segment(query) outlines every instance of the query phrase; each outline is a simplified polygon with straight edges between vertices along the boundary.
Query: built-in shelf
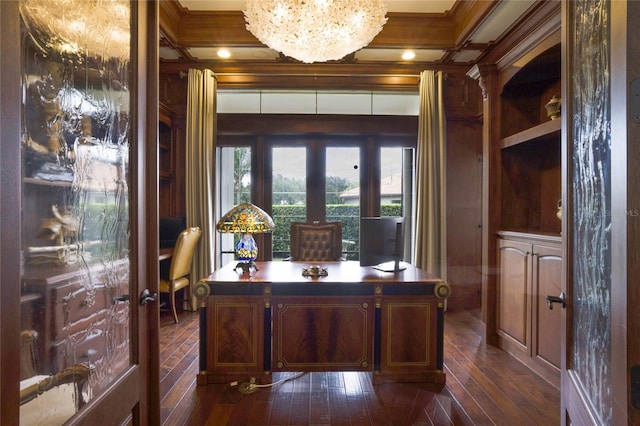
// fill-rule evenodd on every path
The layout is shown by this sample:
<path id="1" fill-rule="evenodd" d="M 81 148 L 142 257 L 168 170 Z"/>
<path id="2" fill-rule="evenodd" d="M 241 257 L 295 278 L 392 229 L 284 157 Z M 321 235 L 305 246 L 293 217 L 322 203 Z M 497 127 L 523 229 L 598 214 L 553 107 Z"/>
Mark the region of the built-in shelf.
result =
<path id="1" fill-rule="evenodd" d="M 561 234 L 547 233 L 522 232 L 510 230 L 502 230 L 497 232 L 497 235 L 502 238 L 519 239 L 524 239 L 528 241 L 535 241 L 539 243 L 547 243 L 562 244 L 562 238 Z"/>
<path id="2" fill-rule="evenodd" d="M 500 147 L 505 148 L 522 143 L 536 140 L 551 136 L 559 136 L 561 131 L 561 120 L 558 119 L 554 120 L 550 120 L 537 125 L 525 130 L 504 138 L 500 142 Z"/>

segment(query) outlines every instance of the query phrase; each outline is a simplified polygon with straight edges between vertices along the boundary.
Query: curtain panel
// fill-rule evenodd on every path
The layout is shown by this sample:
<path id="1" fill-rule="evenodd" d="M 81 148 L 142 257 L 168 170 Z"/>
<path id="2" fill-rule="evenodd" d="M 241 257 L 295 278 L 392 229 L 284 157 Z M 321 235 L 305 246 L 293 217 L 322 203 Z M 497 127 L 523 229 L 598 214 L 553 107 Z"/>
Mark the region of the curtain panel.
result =
<path id="1" fill-rule="evenodd" d="M 418 136 L 416 158 L 416 197 L 414 217 L 416 221 L 414 229 L 413 241 L 414 265 L 446 280 L 447 271 L 446 264 L 446 212 L 445 208 L 446 192 L 446 122 L 443 103 L 443 73 L 428 70 L 421 72 L 419 91 L 420 99 Z"/>
<path id="2" fill-rule="evenodd" d="M 213 71 L 207 69 L 203 70 L 189 69 L 188 84 L 186 122 L 186 209 L 187 226 L 199 226 L 202 230 L 201 240 L 194 255 L 191 273 L 191 289 L 200 279 L 209 275 L 216 269 L 215 261 L 216 241 L 214 237 L 215 225 L 214 220 L 216 216 L 215 207 L 215 171 L 216 127 L 217 122 L 216 111 L 216 104 L 217 82 Z M 191 298 L 188 302 L 193 310 L 197 305 L 192 290 Z"/>

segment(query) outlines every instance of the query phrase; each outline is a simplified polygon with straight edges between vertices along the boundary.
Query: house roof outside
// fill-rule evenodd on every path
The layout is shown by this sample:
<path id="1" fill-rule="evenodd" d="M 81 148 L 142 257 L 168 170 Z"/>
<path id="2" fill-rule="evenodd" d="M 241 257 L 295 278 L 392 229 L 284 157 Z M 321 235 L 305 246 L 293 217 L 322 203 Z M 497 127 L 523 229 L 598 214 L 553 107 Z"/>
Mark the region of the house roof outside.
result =
<path id="1" fill-rule="evenodd" d="M 384 199 L 386 197 L 401 196 L 402 194 L 402 174 L 403 173 L 399 172 L 392 175 L 382 178 L 380 184 L 381 195 Z M 360 197 L 360 188 L 356 187 L 345 191 L 340 194 L 340 198 L 347 200 L 352 199 L 356 199 Z"/>

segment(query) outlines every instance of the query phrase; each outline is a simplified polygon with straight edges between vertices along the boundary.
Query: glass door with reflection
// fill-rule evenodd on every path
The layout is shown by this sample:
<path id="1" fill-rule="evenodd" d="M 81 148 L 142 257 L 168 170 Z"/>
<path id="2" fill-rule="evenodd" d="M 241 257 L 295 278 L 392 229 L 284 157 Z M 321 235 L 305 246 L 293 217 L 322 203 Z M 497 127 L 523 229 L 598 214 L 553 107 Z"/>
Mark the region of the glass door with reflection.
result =
<path id="1" fill-rule="evenodd" d="M 273 260 L 287 259 L 290 253 L 290 221 L 306 221 L 307 215 L 307 147 L 272 147 L 272 216 L 276 226 L 272 237 L 273 249 Z"/>
<path id="2" fill-rule="evenodd" d="M 119 379 L 135 364 L 136 336 L 131 334 L 137 327 L 137 284 L 132 275 L 131 246 L 132 171 L 130 167 L 132 130 L 136 111 L 131 110 L 138 94 L 131 93 L 133 68 L 131 51 L 132 2 L 124 1 L 97 2 L 75 1 L 25 1 L 20 1 L 22 70 L 22 203 L 21 350 L 20 365 L 21 393 L 20 424 L 60 424 L 91 400 L 116 387 Z M 49 385 L 69 382 L 52 390 L 56 402 L 44 409 L 36 405 Z M 32 400 L 29 396 L 35 385 L 37 389 Z"/>
<path id="3" fill-rule="evenodd" d="M 325 196 L 326 221 L 342 221 L 343 245 L 343 257 L 349 260 L 354 260 L 358 258 L 359 223 L 360 215 L 360 147 L 326 147 Z"/>

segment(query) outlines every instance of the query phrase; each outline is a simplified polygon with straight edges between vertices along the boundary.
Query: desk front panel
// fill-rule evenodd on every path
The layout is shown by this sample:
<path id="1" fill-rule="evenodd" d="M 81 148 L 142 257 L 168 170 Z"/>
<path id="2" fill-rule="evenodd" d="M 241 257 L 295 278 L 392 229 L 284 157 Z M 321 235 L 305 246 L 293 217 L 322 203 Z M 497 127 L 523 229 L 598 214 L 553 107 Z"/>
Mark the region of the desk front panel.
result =
<path id="1" fill-rule="evenodd" d="M 334 297 L 330 296 L 312 297 L 274 297 L 272 301 L 273 311 L 273 371 L 344 371 L 370 370 L 373 362 L 373 337 L 374 305 L 372 297 Z"/>
<path id="2" fill-rule="evenodd" d="M 239 375 L 246 378 L 247 375 L 260 375 L 264 373 L 264 303 L 260 297 L 232 296 L 208 297 L 206 302 L 205 321 L 204 328 L 206 332 L 207 347 L 204 355 L 206 360 L 206 370 L 217 372 L 217 381 L 224 382 L 236 380 Z"/>
<path id="3" fill-rule="evenodd" d="M 438 307 L 437 300 L 432 297 L 413 297 L 391 296 L 381 299 L 380 343 L 381 347 L 379 373 L 393 377 L 399 381 L 413 377 L 419 373 L 424 374 L 438 370 Z"/>

